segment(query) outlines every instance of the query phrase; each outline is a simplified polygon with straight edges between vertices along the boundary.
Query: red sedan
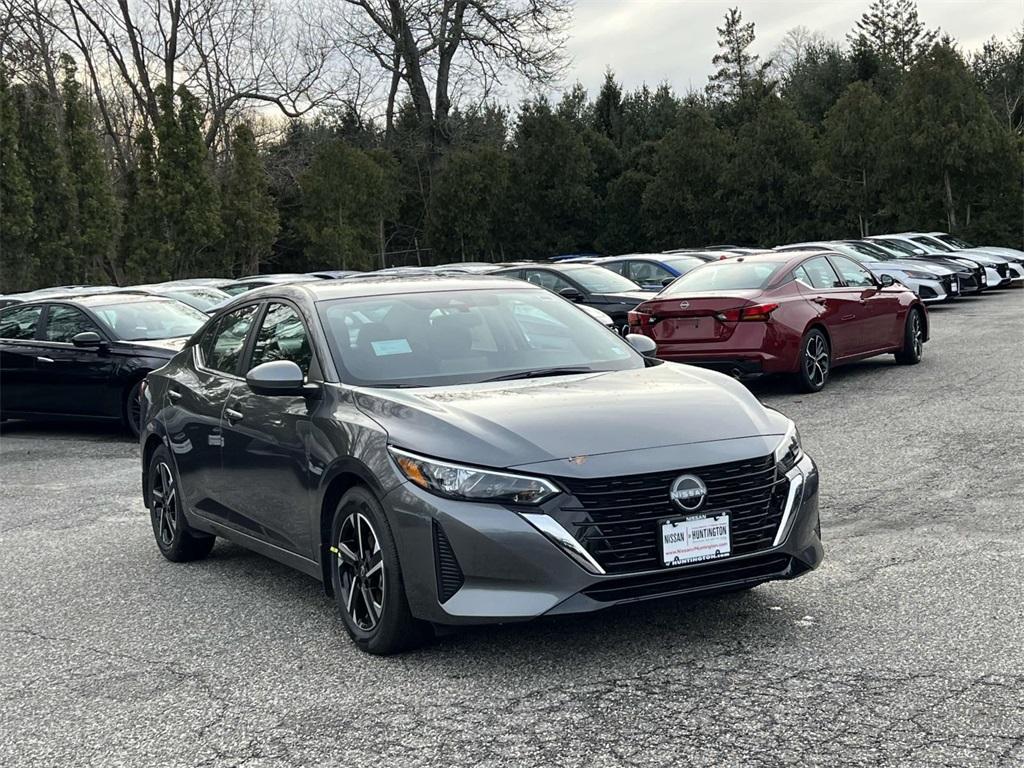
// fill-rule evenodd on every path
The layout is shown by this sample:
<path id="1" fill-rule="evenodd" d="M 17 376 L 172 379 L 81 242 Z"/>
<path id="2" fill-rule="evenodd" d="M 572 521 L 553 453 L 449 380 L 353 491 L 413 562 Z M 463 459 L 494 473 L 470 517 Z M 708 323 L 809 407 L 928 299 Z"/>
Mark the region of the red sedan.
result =
<path id="1" fill-rule="evenodd" d="M 919 363 L 928 334 L 928 316 L 924 305 L 914 293 L 885 276 L 879 280 L 854 260 L 834 253 L 807 251 L 752 255 L 709 263 L 688 273 L 629 313 L 630 332 L 648 336 L 657 343 L 657 356 L 665 360 L 707 366 L 742 376 L 776 373 L 793 373 L 802 391 L 815 392 L 823 388 L 834 366 L 876 355 L 892 353 L 900 364 Z"/>

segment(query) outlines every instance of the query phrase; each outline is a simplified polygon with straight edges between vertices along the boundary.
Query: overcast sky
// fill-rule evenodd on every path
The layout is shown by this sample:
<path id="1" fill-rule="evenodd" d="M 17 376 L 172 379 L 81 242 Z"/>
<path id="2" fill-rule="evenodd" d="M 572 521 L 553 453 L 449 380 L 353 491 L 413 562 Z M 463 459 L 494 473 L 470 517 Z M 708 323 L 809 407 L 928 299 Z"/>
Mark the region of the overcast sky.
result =
<path id="1" fill-rule="evenodd" d="M 618 80 L 629 89 L 645 82 L 652 86 L 667 80 L 679 94 L 704 87 L 712 70 L 711 58 L 717 51 L 717 27 L 729 6 L 738 6 L 745 21 L 755 21 L 757 38 L 754 49 L 766 58 L 787 30 L 800 25 L 823 32 L 828 38 L 842 41 L 869 4 L 869 0 L 735 0 L 725 3 L 714 0 L 577 0 L 568 48 L 572 63 L 563 85 L 567 87 L 579 79 L 593 94 L 599 88 L 606 66 L 614 71 Z M 1005 39 L 1024 18 L 1024 0 L 918 0 L 919 15 L 928 28 L 938 27 L 958 38 L 962 50 L 972 50 L 994 35 Z"/>

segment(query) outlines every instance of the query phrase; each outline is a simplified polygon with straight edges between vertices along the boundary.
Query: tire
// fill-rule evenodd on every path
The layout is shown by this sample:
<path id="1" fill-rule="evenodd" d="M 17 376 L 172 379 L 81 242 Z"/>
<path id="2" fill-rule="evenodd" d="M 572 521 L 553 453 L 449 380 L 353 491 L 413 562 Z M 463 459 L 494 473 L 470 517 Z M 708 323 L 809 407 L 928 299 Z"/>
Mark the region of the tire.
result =
<path id="1" fill-rule="evenodd" d="M 345 493 L 339 503 L 332 520 L 330 546 L 330 564 L 333 589 L 340 615 L 353 642 L 364 652 L 379 655 L 387 655 L 413 649 L 429 640 L 431 633 L 430 625 L 413 617 L 409 607 L 393 535 L 380 503 L 368 489 L 357 485 Z"/>
<path id="2" fill-rule="evenodd" d="M 141 430 L 141 395 L 142 379 L 132 385 L 127 392 L 124 399 L 123 410 L 123 421 L 131 436 L 135 438 L 139 437 Z"/>
<path id="3" fill-rule="evenodd" d="M 823 389 L 829 378 L 831 370 L 831 352 L 828 340 L 821 330 L 813 328 L 802 337 L 798 363 L 799 367 L 797 375 L 797 387 L 801 392 L 810 393 L 818 392 Z"/>
<path id="4" fill-rule="evenodd" d="M 923 355 L 924 333 L 924 328 L 922 314 L 919 309 L 913 307 L 908 314 L 905 326 L 904 339 L 902 349 L 895 353 L 896 362 L 903 365 L 915 365 L 919 363 Z"/>
<path id="5" fill-rule="evenodd" d="M 173 461 L 167 448 L 161 444 L 151 458 L 146 479 L 152 527 L 158 548 L 164 557 L 173 562 L 185 562 L 203 559 L 209 554 L 215 544 L 215 537 L 195 530 L 188 526 L 181 504 L 180 486 Z"/>

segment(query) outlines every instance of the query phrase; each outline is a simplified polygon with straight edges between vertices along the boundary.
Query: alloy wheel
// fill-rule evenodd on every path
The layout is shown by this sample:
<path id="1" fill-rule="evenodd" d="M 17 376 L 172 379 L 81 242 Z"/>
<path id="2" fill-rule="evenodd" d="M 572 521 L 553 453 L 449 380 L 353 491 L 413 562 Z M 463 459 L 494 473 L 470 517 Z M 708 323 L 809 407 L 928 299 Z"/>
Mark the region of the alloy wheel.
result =
<path id="1" fill-rule="evenodd" d="M 337 543 L 334 548 L 337 559 L 345 610 L 352 622 L 362 631 L 371 632 L 379 623 L 384 609 L 385 569 L 378 537 L 369 519 L 362 512 L 353 512 L 342 523 Z"/>
<path id="2" fill-rule="evenodd" d="M 823 387 L 828 374 L 829 366 L 829 358 L 827 345 L 823 337 L 819 334 L 814 334 L 808 340 L 805 349 L 804 363 L 807 379 L 816 388 Z"/>
<path id="3" fill-rule="evenodd" d="M 151 495 L 152 505 L 152 513 L 155 519 L 158 537 L 161 545 L 166 548 L 172 545 L 177 528 L 177 496 L 173 473 L 168 465 L 164 462 L 159 462 L 156 467 L 156 471 L 152 481 Z"/>
<path id="4" fill-rule="evenodd" d="M 923 353 L 923 332 L 921 320 L 919 312 L 914 310 L 911 321 L 911 331 L 913 348 L 915 357 L 920 358 Z"/>

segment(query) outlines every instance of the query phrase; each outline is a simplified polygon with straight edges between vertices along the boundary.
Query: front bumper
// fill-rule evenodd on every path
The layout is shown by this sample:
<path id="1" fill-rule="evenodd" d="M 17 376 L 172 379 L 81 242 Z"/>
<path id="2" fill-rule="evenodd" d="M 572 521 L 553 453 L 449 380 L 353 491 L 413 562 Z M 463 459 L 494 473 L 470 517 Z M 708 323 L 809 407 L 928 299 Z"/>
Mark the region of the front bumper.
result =
<path id="1" fill-rule="evenodd" d="M 954 283 L 955 277 L 951 275 L 952 279 L 920 280 L 912 280 L 907 287 L 911 288 L 923 302 L 927 304 L 951 301 L 959 296 L 959 283 Z"/>
<path id="2" fill-rule="evenodd" d="M 445 500 L 405 482 L 383 499 L 397 541 L 406 592 L 411 611 L 416 617 L 440 624 L 479 624 L 530 620 L 545 615 L 588 612 L 627 602 L 687 594 L 711 593 L 778 579 L 792 579 L 818 566 L 823 557 L 818 508 L 818 471 L 812 460 L 806 456 L 789 472 L 791 492 L 772 544 L 759 551 L 706 562 L 618 575 L 601 574 L 602 567 L 579 552 L 574 539 L 559 522 L 559 499 L 526 512 L 541 516 L 531 523 L 523 513 L 498 505 Z"/>

